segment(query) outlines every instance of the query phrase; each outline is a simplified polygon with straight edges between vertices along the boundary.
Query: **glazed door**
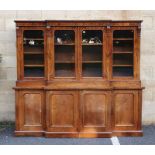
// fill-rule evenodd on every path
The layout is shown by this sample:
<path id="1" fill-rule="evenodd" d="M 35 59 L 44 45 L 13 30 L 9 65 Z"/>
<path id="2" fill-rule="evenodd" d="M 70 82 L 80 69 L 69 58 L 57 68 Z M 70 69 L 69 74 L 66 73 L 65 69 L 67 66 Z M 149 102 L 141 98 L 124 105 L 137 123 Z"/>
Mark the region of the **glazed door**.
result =
<path id="1" fill-rule="evenodd" d="M 43 131 L 44 129 L 44 119 L 45 121 L 44 114 L 45 116 L 44 109 L 44 96 L 42 91 L 36 90 L 31 90 L 27 91 L 25 90 L 23 91 L 17 91 L 16 93 L 17 105 L 16 109 L 17 107 L 16 115 L 19 117 L 15 117 L 18 119 L 16 123 L 16 130 L 38 131 Z"/>
<path id="2" fill-rule="evenodd" d="M 62 79 L 68 80 L 66 79 L 76 79 L 77 77 L 77 28 L 73 27 L 53 27 L 51 31 L 52 35 L 50 44 L 51 44 L 50 50 L 52 49 L 52 51 L 48 51 L 51 59 L 50 60 L 49 66 L 50 74 L 50 78 L 53 79 L 57 80 Z"/>
<path id="3" fill-rule="evenodd" d="M 21 46 L 22 44 L 21 50 L 19 54 L 21 54 L 19 59 L 22 60 L 21 69 L 22 67 L 21 74 L 21 78 L 24 79 L 35 80 L 42 79 L 46 77 L 46 67 L 45 62 L 46 64 L 45 57 L 45 51 L 46 47 L 45 38 L 45 29 L 43 28 L 25 27 L 23 29 L 22 27 L 22 32 L 21 37 L 22 35 Z"/>
<path id="4" fill-rule="evenodd" d="M 47 111 L 47 132 L 53 132 L 53 134 L 77 134 L 78 115 L 78 92 L 74 91 L 48 91 L 46 100 L 47 104 L 46 113 Z"/>
<path id="5" fill-rule="evenodd" d="M 80 136 L 83 137 L 91 136 L 92 133 L 94 135 L 92 136 L 98 137 L 98 134 L 100 134 L 107 131 L 107 132 L 111 130 L 111 121 L 110 123 L 111 117 L 111 93 L 107 91 L 99 91 L 95 90 L 97 91 L 82 91 L 80 94 L 80 122 Z"/>
<path id="6" fill-rule="evenodd" d="M 139 77 L 139 59 L 138 42 L 137 29 L 134 27 L 120 27 L 116 28 L 112 28 L 113 42 L 112 59 L 112 78 L 119 79 L 134 79 Z"/>
<path id="7" fill-rule="evenodd" d="M 105 43 L 104 32 L 104 28 L 102 27 L 81 27 L 83 28 L 79 28 L 79 51 L 79 63 L 80 79 L 91 79 L 95 78 L 100 79 L 105 78 L 105 61 L 104 63 L 105 53 L 104 45 Z"/>
<path id="8" fill-rule="evenodd" d="M 113 113 L 114 119 L 113 117 L 114 122 L 113 124 L 114 130 L 136 130 L 138 126 L 137 126 L 138 124 L 137 123 L 139 118 L 139 114 L 137 114 L 141 111 L 138 111 L 139 103 L 139 98 L 138 91 L 122 90 L 116 90 L 118 91 L 114 91 L 113 100 Z"/>

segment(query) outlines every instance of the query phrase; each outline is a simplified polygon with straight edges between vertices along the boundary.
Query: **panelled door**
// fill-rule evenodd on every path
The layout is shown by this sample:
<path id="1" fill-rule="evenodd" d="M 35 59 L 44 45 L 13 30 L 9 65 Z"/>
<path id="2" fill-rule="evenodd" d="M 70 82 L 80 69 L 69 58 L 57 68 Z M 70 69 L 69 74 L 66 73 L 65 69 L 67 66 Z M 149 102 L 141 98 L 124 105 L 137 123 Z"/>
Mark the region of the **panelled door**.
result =
<path id="1" fill-rule="evenodd" d="M 114 119 L 113 117 L 114 122 L 113 127 L 115 131 L 120 130 L 136 130 L 137 126 L 137 123 L 139 118 L 139 114 L 137 113 L 138 109 L 139 98 L 138 91 L 124 90 L 115 90 L 113 96 L 113 107 Z"/>
<path id="2" fill-rule="evenodd" d="M 44 96 L 43 92 L 39 90 L 20 90 L 17 94 L 16 92 L 17 98 L 17 103 L 18 101 L 16 115 L 17 115 L 19 120 L 18 119 L 19 124 L 16 124 L 17 129 L 20 130 L 27 131 L 25 130 L 34 131 L 43 131 L 44 129 L 44 117 L 45 113 Z"/>
<path id="3" fill-rule="evenodd" d="M 110 121 L 111 113 L 111 96 L 110 92 L 106 91 L 100 91 L 94 90 L 96 91 L 82 91 L 80 94 L 80 122 L 80 136 L 82 137 L 86 137 L 92 134 L 96 137 L 98 137 L 97 133 L 98 134 L 100 134 L 107 131 L 110 131 L 111 127 Z"/>
<path id="4" fill-rule="evenodd" d="M 52 132 L 54 136 L 54 134 L 73 134 L 80 137 L 90 137 L 88 136 L 100 137 L 97 135 L 105 134 L 102 132 L 107 132 L 111 130 L 111 120 L 110 122 L 111 114 L 111 93 L 108 91 L 80 91 L 82 92 L 76 91 L 66 91 L 62 90 L 64 91 L 48 91 L 47 94 L 46 98 L 47 106 L 46 112 L 47 116 L 47 132 Z"/>
<path id="5" fill-rule="evenodd" d="M 78 121 L 78 93 L 75 91 L 48 91 L 47 94 L 46 99 L 47 105 L 46 109 L 47 115 L 47 130 L 48 132 L 52 132 L 56 134 L 67 134 L 65 133 L 77 134 Z"/>

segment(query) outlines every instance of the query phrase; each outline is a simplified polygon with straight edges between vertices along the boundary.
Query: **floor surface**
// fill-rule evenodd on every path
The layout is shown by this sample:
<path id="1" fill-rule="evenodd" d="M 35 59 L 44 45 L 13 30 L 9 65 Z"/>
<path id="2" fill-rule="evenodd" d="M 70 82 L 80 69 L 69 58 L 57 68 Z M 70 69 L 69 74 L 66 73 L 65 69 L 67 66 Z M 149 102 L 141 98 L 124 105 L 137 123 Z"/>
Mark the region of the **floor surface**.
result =
<path id="1" fill-rule="evenodd" d="M 35 137 L 14 137 L 13 132 L 14 132 L 14 128 L 13 126 L 9 127 L 11 126 L 7 127 L 0 128 L 0 145 L 155 145 L 155 126 L 145 126 L 143 127 L 144 135 L 143 137 L 122 137 L 104 138 L 53 138 Z"/>

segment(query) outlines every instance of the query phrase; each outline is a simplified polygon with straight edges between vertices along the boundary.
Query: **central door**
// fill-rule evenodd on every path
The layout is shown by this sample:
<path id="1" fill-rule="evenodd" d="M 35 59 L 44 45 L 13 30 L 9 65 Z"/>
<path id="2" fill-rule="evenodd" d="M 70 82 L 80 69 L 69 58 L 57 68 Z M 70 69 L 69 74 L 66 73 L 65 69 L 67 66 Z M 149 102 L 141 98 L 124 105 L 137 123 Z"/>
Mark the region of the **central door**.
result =
<path id="1" fill-rule="evenodd" d="M 111 121 L 111 103 L 110 99 L 112 94 L 108 91 L 80 91 L 82 92 L 76 91 L 66 91 L 62 90 L 64 91 L 48 91 L 47 94 L 47 110 L 46 108 L 47 116 L 47 130 L 46 135 L 49 137 L 105 137 L 105 136 L 109 137 L 110 136 L 111 124 L 110 119 Z"/>
<path id="2" fill-rule="evenodd" d="M 80 127 L 80 131 L 79 136 L 82 137 L 105 137 L 105 135 L 110 136 L 111 122 L 110 124 L 111 110 L 110 92 L 106 91 L 100 91 L 94 90 L 96 91 L 82 91 L 80 97 L 80 122 L 81 120 Z"/>

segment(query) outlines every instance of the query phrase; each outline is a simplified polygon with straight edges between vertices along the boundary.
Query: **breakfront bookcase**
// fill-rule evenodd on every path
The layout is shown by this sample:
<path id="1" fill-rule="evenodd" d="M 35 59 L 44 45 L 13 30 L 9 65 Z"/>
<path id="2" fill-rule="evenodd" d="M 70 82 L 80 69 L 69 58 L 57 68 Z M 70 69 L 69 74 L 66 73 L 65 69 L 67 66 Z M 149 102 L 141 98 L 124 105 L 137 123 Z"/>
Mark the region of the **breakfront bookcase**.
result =
<path id="1" fill-rule="evenodd" d="M 16 125 L 15 136 L 34 136 L 57 137 L 100 137 L 123 136 L 142 136 L 141 120 L 142 102 L 142 88 L 140 78 L 140 39 L 141 21 L 113 21 L 109 20 L 81 21 L 60 21 L 56 20 L 36 21 L 16 21 L 17 61 L 17 79 L 15 88 L 16 96 Z"/>

